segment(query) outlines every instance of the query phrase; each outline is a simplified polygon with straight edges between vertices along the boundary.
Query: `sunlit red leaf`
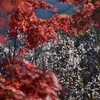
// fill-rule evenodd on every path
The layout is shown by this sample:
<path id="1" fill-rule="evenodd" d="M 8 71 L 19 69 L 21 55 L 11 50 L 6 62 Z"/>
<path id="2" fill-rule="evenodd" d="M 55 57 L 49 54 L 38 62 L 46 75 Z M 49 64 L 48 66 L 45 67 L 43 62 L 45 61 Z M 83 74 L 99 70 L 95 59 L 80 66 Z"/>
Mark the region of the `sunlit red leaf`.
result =
<path id="1" fill-rule="evenodd" d="M 2 3 L 4 11 L 8 12 L 8 13 L 12 11 L 13 9 L 13 5 L 11 4 L 11 0 L 3 0 Z"/>
<path id="2" fill-rule="evenodd" d="M 0 27 L 5 27 L 6 25 L 6 20 L 2 18 L 0 18 Z"/>
<path id="3" fill-rule="evenodd" d="M 7 44 L 7 39 L 4 35 L 0 34 L 0 44 L 5 45 L 3 44 Z"/>

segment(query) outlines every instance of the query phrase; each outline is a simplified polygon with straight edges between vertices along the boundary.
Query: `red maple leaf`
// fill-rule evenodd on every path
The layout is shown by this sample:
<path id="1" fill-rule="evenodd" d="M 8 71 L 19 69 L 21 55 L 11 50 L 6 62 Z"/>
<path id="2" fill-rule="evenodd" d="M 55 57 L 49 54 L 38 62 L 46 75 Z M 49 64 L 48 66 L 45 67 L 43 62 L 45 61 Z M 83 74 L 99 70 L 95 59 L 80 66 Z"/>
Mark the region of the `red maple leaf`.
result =
<path id="1" fill-rule="evenodd" d="M 0 44 L 4 45 L 7 44 L 7 39 L 4 35 L 0 34 Z"/>

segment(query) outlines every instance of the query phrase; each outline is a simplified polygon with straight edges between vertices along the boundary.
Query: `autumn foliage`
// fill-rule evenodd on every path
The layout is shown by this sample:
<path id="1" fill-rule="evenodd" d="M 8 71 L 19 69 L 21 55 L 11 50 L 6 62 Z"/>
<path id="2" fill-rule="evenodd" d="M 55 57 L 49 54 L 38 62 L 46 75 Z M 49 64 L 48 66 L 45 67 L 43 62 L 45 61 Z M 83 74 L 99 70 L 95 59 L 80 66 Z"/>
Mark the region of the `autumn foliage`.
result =
<path id="1" fill-rule="evenodd" d="M 57 100 L 58 96 L 57 97 L 57 92 L 61 91 L 61 86 L 58 82 L 56 76 L 56 75 L 51 72 L 47 71 L 43 71 L 39 70 L 37 66 L 25 60 L 25 58 L 18 56 L 19 55 L 24 53 L 22 52 L 26 49 L 32 50 L 36 48 L 46 42 L 48 42 L 52 39 L 57 41 L 56 31 L 60 29 L 70 34 L 77 36 L 81 33 L 85 33 L 86 30 L 91 29 L 92 25 L 96 27 L 100 27 L 100 2 L 99 0 L 93 1 L 95 0 L 59 0 L 62 2 L 68 3 L 77 7 L 82 4 L 82 9 L 78 10 L 75 14 L 70 15 L 61 15 L 57 14 L 57 8 L 42 0 L 0 0 L 0 12 L 2 12 L 6 13 L 6 18 L 0 18 L 0 27 L 6 27 L 8 31 L 7 32 L 7 38 L 13 37 L 20 41 L 19 35 L 23 33 L 26 37 L 25 42 L 23 47 L 20 47 L 16 53 L 18 53 L 17 56 L 16 57 L 2 58 L 3 62 L 3 64 L 1 60 L 0 64 L 1 63 L 0 67 L 3 67 L 7 72 L 6 76 L 5 78 L 2 74 L 0 77 L 0 100 L 12 99 L 15 100 Z M 47 8 L 53 9 L 56 13 L 56 15 L 49 19 L 45 20 L 37 17 L 35 14 L 38 8 L 42 8 L 45 10 L 49 9 Z M 3 46 L 7 44 L 7 39 L 2 35 L 0 35 L 0 42 Z"/>
<path id="2" fill-rule="evenodd" d="M 32 64 L 28 61 L 24 60 L 26 59 L 17 58 L 13 58 L 15 59 L 10 59 L 10 65 L 6 59 L 5 58 L 4 68 L 8 73 L 6 77 L 7 78 L 5 78 L 1 76 L 0 77 L 0 100 L 4 100 L 10 98 L 8 99 L 19 100 L 32 100 L 30 99 L 35 100 L 56 100 L 58 97 L 56 92 L 54 91 L 60 91 L 62 87 L 61 86 L 58 82 L 56 76 L 56 75 L 51 72 L 47 71 L 46 72 L 39 70 L 37 66 Z"/>
<path id="3" fill-rule="evenodd" d="M 91 0 L 78 0 L 80 1 L 74 0 L 61 0 L 61 2 L 64 2 L 69 3 L 76 6 L 76 3 L 80 5 L 81 4 L 83 5 L 82 9 L 78 10 L 75 14 L 71 15 L 72 16 L 67 15 L 63 17 L 62 16 L 58 14 L 55 16 L 49 19 L 45 20 L 38 18 L 37 17 L 35 14 L 38 8 L 42 8 L 45 10 L 49 9 L 47 8 L 55 9 L 55 7 L 54 7 L 48 3 L 43 1 L 37 0 L 38 1 L 32 0 L 22 0 L 16 1 L 18 0 L 12 1 L 14 0 L 8 0 L 6 3 L 6 0 L 0 2 L 2 6 L 1 6 L 5 13 L 6 12 L 10 17 L 11 18 L 6 18 L 6 20 L 10 20 L 7 25 L 9 26 L 8 29 L 9 30 L 7 34 L 10 36 L 13 36 L 17 38 L 18 34 L 25 33 L 23 34 L 27 35 L 26 42 L 28 44 L 24 46 L 28 47 L 26 48 L 33 49 L 37 47 L 45 42 L 49 42 L 52 39 L 57 41 L 56 30 L 61 29 L 68 33 L 73 34 L 76 36 L 77 35 L 81 33 L 85 33 L 86 30 L 91 28 L 92 24 L 92 22 L 95 26 L 99 27 L 100 26 L 99 15 L 100 5 L 99 0 L 93 3 L 92 2 Z M 1 19 L 1 25 L 4 25 L 4 21 L 3 23 Z M 6 8 L 7 6 L 7 10 Z"/>

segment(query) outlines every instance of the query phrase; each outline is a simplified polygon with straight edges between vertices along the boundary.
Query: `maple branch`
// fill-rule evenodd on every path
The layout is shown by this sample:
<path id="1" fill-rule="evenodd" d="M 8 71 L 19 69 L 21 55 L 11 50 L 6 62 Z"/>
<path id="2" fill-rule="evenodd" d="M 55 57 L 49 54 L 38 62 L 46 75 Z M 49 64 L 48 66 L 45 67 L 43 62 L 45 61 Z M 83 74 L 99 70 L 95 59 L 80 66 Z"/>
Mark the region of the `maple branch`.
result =
<path id="1" fill-rule="evenodd" d="M 16 39 L 15 37 L 14 46 L 13 57 L 14 58 L 15 57 L 16 49 Z"/>
<path id="2" fill-rule="evenodd" d="M 8 45 L 9 51 L 9 58 L 11 58 L 11 43 L 9 41 L 9 47 Z"/>
<path id="3" fill-rule="evenodd" d="M 53 14 L 58 13 L 59 14 L 64 12 L 70 9 L 72 6 L 69 6 L 69 7 L 62 11 L 56 12 L 47 10 L 47 12 L 51 13 L 55 13 Z"/>

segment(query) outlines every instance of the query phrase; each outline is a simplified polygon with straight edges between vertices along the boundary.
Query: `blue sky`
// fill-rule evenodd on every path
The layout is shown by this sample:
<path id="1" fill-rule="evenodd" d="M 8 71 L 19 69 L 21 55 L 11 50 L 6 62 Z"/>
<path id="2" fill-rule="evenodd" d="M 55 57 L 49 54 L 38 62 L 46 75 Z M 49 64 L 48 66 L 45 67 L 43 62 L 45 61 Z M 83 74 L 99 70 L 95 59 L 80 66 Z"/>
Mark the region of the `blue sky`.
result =
<path id="1" fill-rule="evenodd" d="M 58 8 L 58 12 L 61 12 L 58 14 L 66 14 L 64 13 L 70 14 L 74 12 L 75 12 L 74 7 L 73 6 L 62 3 L 58 2 L 58 0 L 43 0 L 46 1 Z M 38 9 L 36 13 L 36 15 L 40 18 L 46 19 L 50 18 L 56 14 L 52 11 L 51 10 L 45 11 L 42 9 Z"/>

